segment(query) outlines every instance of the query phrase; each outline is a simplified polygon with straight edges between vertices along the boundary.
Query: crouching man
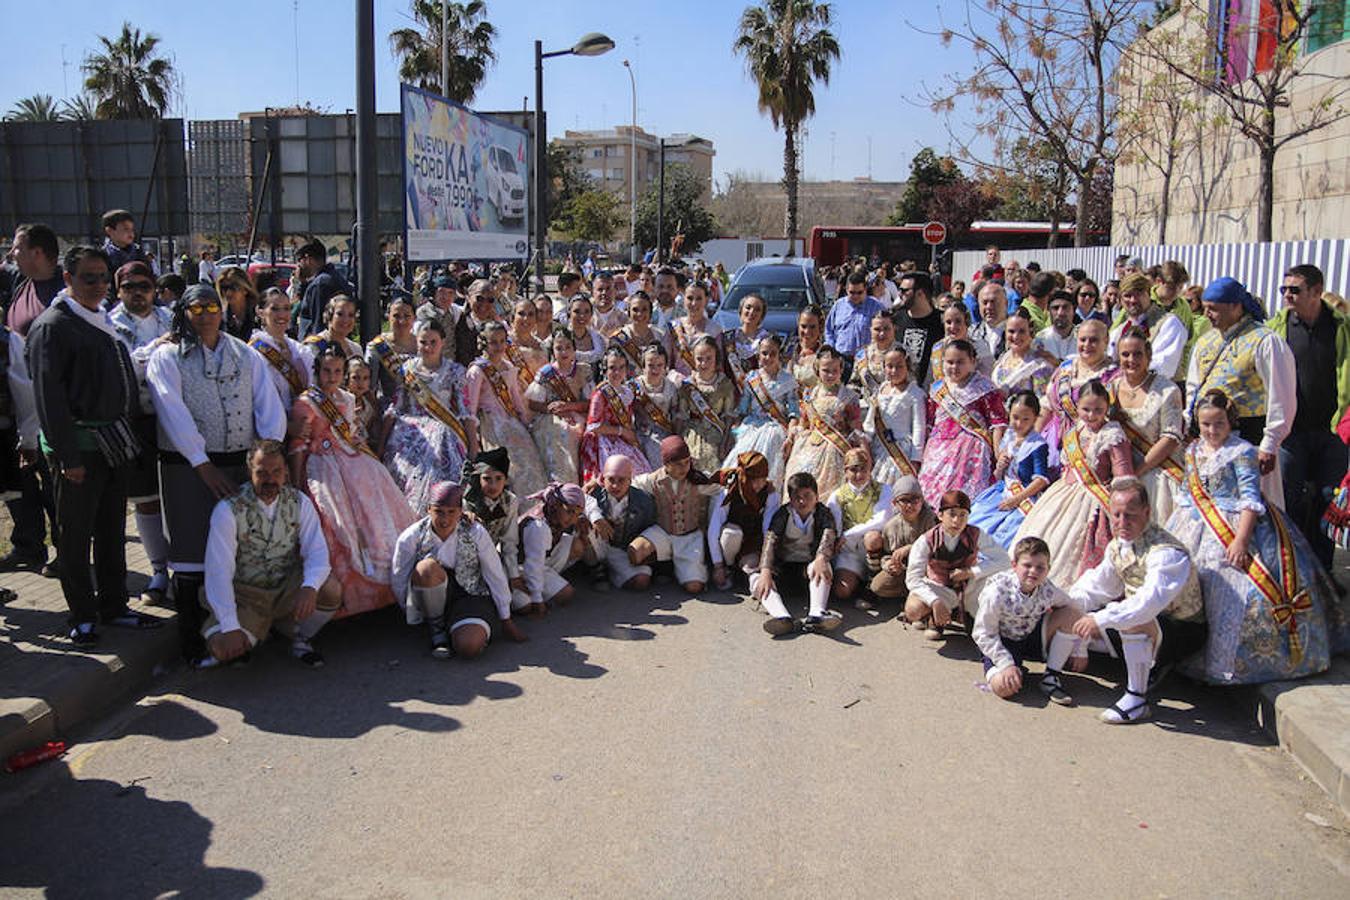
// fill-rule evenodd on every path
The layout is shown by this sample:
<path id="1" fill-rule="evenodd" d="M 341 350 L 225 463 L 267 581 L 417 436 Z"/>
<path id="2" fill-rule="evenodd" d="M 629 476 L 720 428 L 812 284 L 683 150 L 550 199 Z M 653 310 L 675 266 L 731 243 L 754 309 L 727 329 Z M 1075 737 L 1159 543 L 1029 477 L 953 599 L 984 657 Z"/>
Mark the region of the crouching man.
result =
<path id="1" fill-rule="evenodd" d="M 312 644 L 315 635 L 332 617 L 341 604 L 341 587 L 330 576 L 329 554 L 318 515 L 311 499 L 287 483 L 287 466 L 281 442 L 258 439 L 247 453 L 248 482 L 233 496 L 217 502 L 211 514 L 205 554 L 205 591 L 210 613 L 202 630 L 210 654 L 196 664 L 202 669 L 243 657 L 274 628 L 291 637 L 293 656 L 309 667 L 321 667 L 324 659 Z"/>
<path id="2" fill-rule="evenodd" d="M 485 526 L 464 516 L 462 485 L 443 481 L 432 487 L 427 514 L 400 533 L 393 556 L 391 584 L 396 598 L 403 605 L 408 625 L 428 624 L 432 653 L 438 659 L 477 657 L 484 650 L 494 632 L 501 632 L 518 643 L 527 639 L 511 617 L 511 592 L 499 554 Z"/>
<path id="3" fill-rule="evenodd" d="M 656 505 L 650 494 L 632 486 L 633 466 L 629 457 L 615 455 L 606 460 L 600 484 L 592 486 L 587 492 L 586 515 L 591 524 L 589 555 L 594 557 L 596 587 L 600 586 L 607 570 L 609 584 L 628 590 L 645 590 L 650 584 L 652 571 L 649 566 L 635 564 L 632 543 L 647 528 L 656 524 Z"/>

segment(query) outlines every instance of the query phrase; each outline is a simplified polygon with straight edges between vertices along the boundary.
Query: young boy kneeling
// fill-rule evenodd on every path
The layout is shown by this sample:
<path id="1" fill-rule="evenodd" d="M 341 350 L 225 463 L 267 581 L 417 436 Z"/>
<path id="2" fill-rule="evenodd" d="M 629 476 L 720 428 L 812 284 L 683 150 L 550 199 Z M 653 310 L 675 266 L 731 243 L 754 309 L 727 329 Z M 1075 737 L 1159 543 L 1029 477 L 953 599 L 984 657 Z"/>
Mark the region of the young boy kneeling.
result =
<path id="1" fill-rule="evenodd" d="M 942 495 L 939 503 L 938 524 L 915 543 L 910 553 L 906 573 L 907 597 L 904 616 L 912 623 L 925 622 L 925 639 L 938 640 L 942 638 L 944 628 L 955 615 L 962 621 L 971 609 L 985 579 L 1009 566 L 1008 553 L 980 529 L 968 524 L 971 502 L 966 493 L 950 489 Z"/>
<path id="2" fill-rule="evenodd" d="M 986 681 L 999 698 L 1010 699 L 1022 689 L 1026 660 L 1045 660 L 1046 670 L 1039 687 L 1053 703 L 1068 706 L 1073 705 L 1073 699 L 1063 688 L 1060 675 L 1067 660 L 1072 671 L 1083 671 L 1087 662 L 1086 651 L 1069 658 L 1081 644 L 1072 632 L 1073 625 L 1082 614 L 1082 608 L 1048 579 L 1050 556 L 1048 545 L 1038 537 L 1026 537 L 1014 546 L 1012 569 L 990 577 L 981 592 L 972 635 L 982 654 Z"/>
<path id="3" fill-rule="evenodd" d="M 764 624 L 765 631 L 774 636 L 785 635 L 799 628 L 804 631 L 831 631 L 842 622 L 839 614 L 828 609 L 832 575 L 830 560 L 836 541 L 834 517 L 826 507 L 818 502 L 817 483 L 810 473 L 798 472 L 787 480 L 789 503 L 779 508 L 772 518 L 764 542 L 759 571 L 749 579 L 752 595 L 759 600 L 770 617 Z M 808 615 L 797 622 L 787 612 L 782 591 L 799 595 L 804 589 L 809 599 Z"/>

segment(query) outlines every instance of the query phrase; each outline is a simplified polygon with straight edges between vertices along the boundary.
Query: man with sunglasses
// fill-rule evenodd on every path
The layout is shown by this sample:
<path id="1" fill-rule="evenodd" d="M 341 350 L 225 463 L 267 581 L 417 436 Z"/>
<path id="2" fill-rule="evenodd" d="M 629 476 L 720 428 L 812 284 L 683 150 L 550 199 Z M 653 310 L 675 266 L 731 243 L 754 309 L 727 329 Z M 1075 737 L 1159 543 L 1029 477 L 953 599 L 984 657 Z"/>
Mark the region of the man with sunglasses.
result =
<path id="1" fill-rule="evenodd" d="M 128 475 L 115 446 L 127 447 L 117 436 L 136 403 L 135 375 L 130 358 L 102 307 L 111 276 L 107 255 L 91 246 L 74 246 L 64 256 L 66 289 L 34 323 L 29 333 L 26 350 L 41 430 L 41 443 L 55 480 L 58 557 L 72 562 L 60 570 L 61 587 L 70 611 L 70 640 L 79 648 L 97 643 L 96 623 L 129 628 L 157 628 L 159 620 L 127 609 L 125 527 Z M 92 544 L 96 582 L 91 580 L 87 564 Z"/>
<path id="2" fill-rule="evenodd" d="M 1279 450 L 1286 508 L 1310 542 L 1323 566 L 1330 571 L 1334 544 L 1321 530 L 1320 523 L 1330 498 L 1347 470 L 1347 448 L 1333 431 L 1350 404 L 1350 320 L 1323 300 L 1324 275 L 1315 264 L 1295 265 L 1284 274 L 1281 289 L 1282 307 L 1268 323 L 1268 327 L 1287 341 L 1295 360 L 1297 404 L 1291 431 Z"/>
<path id="3" fill-rule="evenodd" d="M 114 279 L 119 304 L 108 314 L 118 338 L 130 354 L 137 376 L 137 396 L 130 423 L 141 444 L 141 453 L 128 467 L 128 500 L 135 505 L 137 530 L 153 572 L 144 594 L 154 602 L 162 602 L 169 588 L 167 571 L 168 547 L 163 528 L 159 498 L 156 445 L 156 418 L 146 379 L 146 366 L 151 353 L 171 327 L 172 312 L 154 303 L 155 281 L 150 267 L 142 261 L 132 261 L 119 268 Z"/>
<path id="4" fill-rule="evenodd" d="M 248 477 L 246 455 L 256 439 L 283 440 L 287 419 L 263 356 L 223 330 L 223 303 L 212 286 L 198 284 L 189 286 L 176 305 L 169 339 L 153 349 L 147 367 L 147 377 L 158 420 L 159 478 L 182 650 L 187 661 L 196 664 L 207 658 L 201 628 L 206 609 L 200 597 L 210 516 L 218 501 L 233 496 Z"/>

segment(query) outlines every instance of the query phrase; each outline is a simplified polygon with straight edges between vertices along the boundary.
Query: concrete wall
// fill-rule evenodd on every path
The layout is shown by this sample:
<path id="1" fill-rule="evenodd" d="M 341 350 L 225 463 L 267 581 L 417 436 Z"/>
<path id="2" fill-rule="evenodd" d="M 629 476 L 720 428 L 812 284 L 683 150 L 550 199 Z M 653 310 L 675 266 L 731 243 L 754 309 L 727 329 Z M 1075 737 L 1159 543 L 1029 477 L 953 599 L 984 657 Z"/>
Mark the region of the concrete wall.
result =
<path id="1" fill-rule="evenodd" d="M 1177 159 L 1171 182 L 1171 204 L 1166 227 L 1167 243 L 1241 242 L 1255 239 L 1259 185 L 1259 162 L 1253 144 L 1224 119 L 1222 104 L 1196 88 L 1180 88 L 1187 107 L 1182 114 Z M 1335 238 L 1350 234 L 1350 117 L 1284 145 L 1276 157 L 1272 235 L 1275 241 Z M 1113 244 L 1147 244 L 1159 242 L 1163 173 L 1143 160 L 1132 161 L 1127 143 L 1123 160 L 1116 166 L 1113 205 Z M 1288 131 L 1290 123 L 1307 121 L 1309 110 L 1329 91 L 1339 90 L 1350 76 L 1350 41 L 1342 41 L 1302 57 L 1303 72 L 1293 86 L 1290 109 L 1279 114 L 1276 128 Z M 1197 39 L 1198 17 L 1182 12 L 1158 27 L 1164 38 L 1180 46 Z M 1126 121 L 1149 102 L 1122 82 L 1120 101 L 1121 121 Z M 1121 72 L 1142 72 L 1145 64 L 1134 47 L 1122 63 Z M 1144 136 L 1148 153 L 1156 158 L 1162 155 L 1161 137 Z M 1158 124 L 1166 118 L 1156 103 L 1142 111 Z"/>

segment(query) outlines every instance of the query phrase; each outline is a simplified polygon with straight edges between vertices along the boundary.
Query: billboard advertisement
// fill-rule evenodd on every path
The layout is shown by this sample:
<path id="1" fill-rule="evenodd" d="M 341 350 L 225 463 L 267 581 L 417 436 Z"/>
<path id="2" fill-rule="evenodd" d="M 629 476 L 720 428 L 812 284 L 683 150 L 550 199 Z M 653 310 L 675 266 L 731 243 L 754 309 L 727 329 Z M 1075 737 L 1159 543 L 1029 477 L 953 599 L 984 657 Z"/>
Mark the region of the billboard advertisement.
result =
<path id="1" fill-rule="evenodd" d="M 412 262 L 429 262 L 456 259 L 513 259 L 527 256 L 529 178 L 529 132 L 477 113 L 440 97 L 404 84 L 401 91 L 404 162 L 404 197 L 407 259 Z"/>

